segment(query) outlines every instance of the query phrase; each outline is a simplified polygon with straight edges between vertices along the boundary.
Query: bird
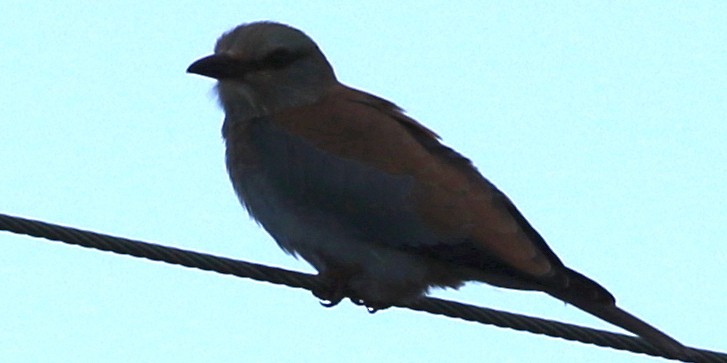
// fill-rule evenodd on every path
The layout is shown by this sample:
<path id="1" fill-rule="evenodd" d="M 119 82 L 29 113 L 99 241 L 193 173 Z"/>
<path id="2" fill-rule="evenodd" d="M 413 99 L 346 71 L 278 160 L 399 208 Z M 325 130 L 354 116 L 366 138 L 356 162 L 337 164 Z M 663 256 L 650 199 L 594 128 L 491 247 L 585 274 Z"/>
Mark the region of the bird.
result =
<path id="1" fill-rule="evenodd" d="M 192 63 L 186 72 L 216 79 L 216 95 L 225 114 L 222 129 L 227 170 L 234 189 L 242 205 L 286 253 L 303 258 L 316 269 L 325 286 L 312 292 L 329 307 L 346 298 L 375 310 L 417 300 L 433 288 L 457 288 L 470 281 L 482 282 L 499 287 L 543 292 L 628 331 L 675 356 L 684 355 L 684 345 L 617 306 L 613 295 L 598 283 L 565 265 L 506 195 L 481 174 L 470 160 L 442 142 L 437 134 L 409 116 L 393 102 L 339 83 L 333 68 L 316 43 L 299 29 L 277 22 L 261 21 L 242 24 L 224 33 L 217 41 L 213 53 Z"/>

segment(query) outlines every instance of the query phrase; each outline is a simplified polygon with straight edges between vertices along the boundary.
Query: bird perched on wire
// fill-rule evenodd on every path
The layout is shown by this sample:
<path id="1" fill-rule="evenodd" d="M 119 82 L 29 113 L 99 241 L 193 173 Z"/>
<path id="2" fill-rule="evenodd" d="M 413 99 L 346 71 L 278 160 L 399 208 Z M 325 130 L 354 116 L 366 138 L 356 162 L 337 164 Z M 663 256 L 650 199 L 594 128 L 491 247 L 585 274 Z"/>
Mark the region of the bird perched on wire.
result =
<path id="1" fill-rule="evenodd" d="M 408 116 L 393 103 L 339 83 L 329 63 L 313 40 L 295 28 L 273 22 L 256 22 L 238 26 L 219 37 L 213 55 L 195 61 L 186 71 L 218 79 L 217 92 L 226 116 L 222 130 L 226 145 L 226 163 L 234 189 L 252 217 L 266 229 L 284 251 L 302 257 L 316 268 L 328 287 L 313 293 L 333 306 L 346 296 L 375 310 L 416 299 L 433 287 L 458 287 L 468 281 L 479 281 L 506 288 L 541 291 L 636 334 L 656 346 L 678 355 L 685 348 L 672 338 L 617 307 L 613 296 L 596 282 L 565 266 L 507 197 L 476 170 L 469 160 L 440 142 L 438 135 Z"/>

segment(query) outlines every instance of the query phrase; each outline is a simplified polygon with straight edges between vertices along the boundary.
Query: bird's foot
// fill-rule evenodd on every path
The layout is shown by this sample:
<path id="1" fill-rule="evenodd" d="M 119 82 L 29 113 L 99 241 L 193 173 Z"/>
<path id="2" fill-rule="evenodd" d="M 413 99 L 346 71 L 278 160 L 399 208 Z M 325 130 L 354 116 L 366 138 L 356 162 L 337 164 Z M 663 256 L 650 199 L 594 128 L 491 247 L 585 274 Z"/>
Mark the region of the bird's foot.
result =
<path id="1" fill-rule="evenodd" d="M 333 307 L 339 304 L 343 299 L 345 297 L 341 290 L 326 288 L 321 289 L 316 289 L 312 291 L 314 296 L 316 296 L 319 300 L 320 305 L 327 308 Z"/>
<path id="2" fill-rule="evenodd" d="M 321 306 L 328 308 L 336 306 L 345 298 L 349 298 L 353 304 L 366 307 L 367 311 L 372 314 L 378 311 L 386 309 L 394 305 L 386 302 L 366 300 L 357 296 L 357 294 L 349 288 L 349 282 L 354 274 L 350 271 L 343 269 L 331 269 L 319 273 L 318 277 L 321 282 L 321 286 L 313 289 L 312 292 L 320 301 Z"/>
<path id="3" fill-rule="evenodd" d="M 342 275 L 336 273 L 328 272 L 326 273 L 319 273 L 318 276 L 322 282 L 322 286 L 318 288 L 314 288 L 312 291 L 313 295 L 317 297 L 320 301 L 321 306 L 328 308 L 338 305 L 346 296 L 346 287 L 348 279 Z"/>

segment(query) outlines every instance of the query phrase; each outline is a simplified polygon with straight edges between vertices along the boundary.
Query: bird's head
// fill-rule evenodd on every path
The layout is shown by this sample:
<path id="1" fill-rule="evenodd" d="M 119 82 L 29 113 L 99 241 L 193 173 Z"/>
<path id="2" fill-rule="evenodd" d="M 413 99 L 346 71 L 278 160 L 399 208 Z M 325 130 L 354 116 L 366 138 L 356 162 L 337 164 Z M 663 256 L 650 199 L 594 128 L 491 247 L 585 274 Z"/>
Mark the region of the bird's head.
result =
<path id="1" fill-rule="evenodd" d="M 214 54 L 197 60 L 188 67 L 187 72 L 218 79 L 217 89 L 221 104 L 228 116 L 234 114 L 247 119 L 275 113 L 283 109 L 315 103 L 337 82 L 332 68 L 314 41 L 299 30 L 282 24 L 270 22 L 257 22 L 241 25 L 224 34 L 219 38 L 215 47 Z"/>

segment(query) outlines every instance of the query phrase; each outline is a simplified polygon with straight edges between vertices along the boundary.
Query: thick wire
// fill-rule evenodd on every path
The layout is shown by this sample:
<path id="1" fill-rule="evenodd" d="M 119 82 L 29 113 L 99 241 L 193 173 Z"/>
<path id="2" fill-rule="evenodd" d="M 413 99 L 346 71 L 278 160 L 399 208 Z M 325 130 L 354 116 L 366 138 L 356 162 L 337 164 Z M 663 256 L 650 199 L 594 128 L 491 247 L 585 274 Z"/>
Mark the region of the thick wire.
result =
<path id="1" fill-rule="evenodd" d="M 169 247 L 72 228 L 38 221 L 0 214 L 0 229 L 16 233 L 127 255 L 225 274 L 309 290 L 320 289 L 326 287 L 313 275 L 181 249 Z M 688 362 L 707 363 L 727 362 L 727 354 L 694 348 L 689 348 L 688 357 L 674 357 L 652 346 L 640 338 L 574 325 L 455 302 L 451 301 L 427 297 L 408 304 L 396 305 L 399 307 L 522 331 L 594 345 Z"/>

